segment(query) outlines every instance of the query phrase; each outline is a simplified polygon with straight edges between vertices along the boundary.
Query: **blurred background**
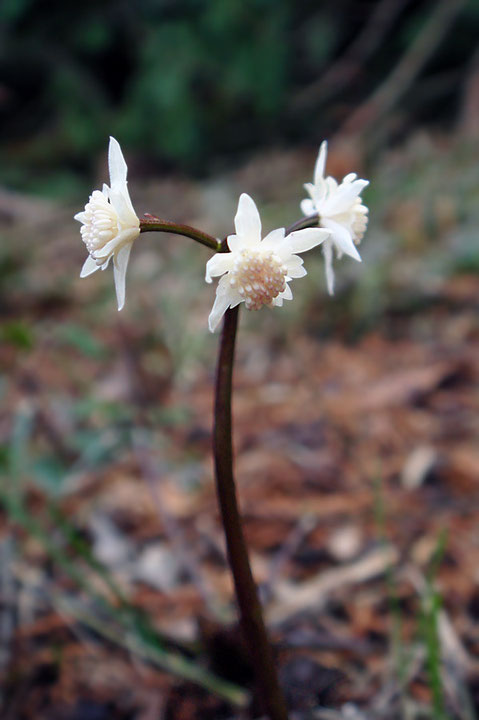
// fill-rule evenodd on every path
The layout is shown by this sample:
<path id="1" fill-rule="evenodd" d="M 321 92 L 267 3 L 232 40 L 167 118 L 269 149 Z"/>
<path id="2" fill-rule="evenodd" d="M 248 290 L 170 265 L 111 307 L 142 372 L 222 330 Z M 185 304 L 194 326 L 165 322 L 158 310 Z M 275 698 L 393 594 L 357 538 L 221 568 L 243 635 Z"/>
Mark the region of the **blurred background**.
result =
<path id="1" fill-rule="evenodd" d="M 371 180 L 362 197 L 370 209 L 370 226 L 360 248 L 363 262 L 336 261 L 336 295 L 327 297 L 321 252 L 306 258 L 308 277 L 293 284 L 294 302 L 275 312 L 242 313 L 236 374 L 235 421 L 237 472 L 248 539 L 291 710 L 302 716 L 338 720 L 425 718 L 472 720 L 479 715 L 479 450 L 479 300 L 479 0 L 339 0 L 322 2 L 283 0 L 210 0 L 62 3 L 57 0 L 0 0 L 0 717 L 10 720 L 180 720 L 237 717 L 251 701 L 251 673 L 233 621 L 230 581 L 212 482 L 210 453 L 212 388 L 218 338 L 206 330 L 215 288 L 202 281 L 208 251 L 183 238 L 151 233 L 136 242 L 127 277 L 127 304 L 118 316 L 111 271 L 78 279 L 86 253 L 73 215 L 108 178 L 106 159 L 109 134 L 120 140 L 129 169 L 129 186 L 135 210 L 194 225 L 220 237 L 230 233 L 239 194 L 248 191 L 260 207 L 265 232 L 296 221 L 322 139 L 329 139 L 328 173 L 339 179 L 351 171 Z"/>

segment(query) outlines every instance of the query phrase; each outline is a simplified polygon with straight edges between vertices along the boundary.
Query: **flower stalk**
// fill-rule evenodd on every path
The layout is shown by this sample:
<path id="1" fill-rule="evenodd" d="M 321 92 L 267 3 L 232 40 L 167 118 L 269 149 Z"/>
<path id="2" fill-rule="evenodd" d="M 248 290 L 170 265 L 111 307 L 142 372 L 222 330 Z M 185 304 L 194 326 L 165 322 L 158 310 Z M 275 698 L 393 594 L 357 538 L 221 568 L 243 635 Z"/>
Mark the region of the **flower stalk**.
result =
<path id="1" fill-rule="evenodd" d="M 140 220 L 140 233 L 152 231 L 170 233 L 188 237 L 217 252 L 221 252 L 222 242 L 207 233 L 188 225 L 175 223 L 170 221 L 163 220 L 154 216 L 150 216 Z"/>
<path id="2" fill-rule="evenodd" d="M 265 711 L 271 720 L 287 720 L 288 716 L 285 701 L 278 680 L 275 668 L 272 648 L 269 642 L 258 595 L 251 569 L 238 506 L 233 471 L 232 423 L 231 406 L 233 365 L 239 306 L 225 312 L 217 368 L 215 398 L 214 439 L 214 453 L 216 485 L 221 514 L 226 540 L 229 563 L 232 571 L 242 630 L 255 672 L 258 689 Z"/>

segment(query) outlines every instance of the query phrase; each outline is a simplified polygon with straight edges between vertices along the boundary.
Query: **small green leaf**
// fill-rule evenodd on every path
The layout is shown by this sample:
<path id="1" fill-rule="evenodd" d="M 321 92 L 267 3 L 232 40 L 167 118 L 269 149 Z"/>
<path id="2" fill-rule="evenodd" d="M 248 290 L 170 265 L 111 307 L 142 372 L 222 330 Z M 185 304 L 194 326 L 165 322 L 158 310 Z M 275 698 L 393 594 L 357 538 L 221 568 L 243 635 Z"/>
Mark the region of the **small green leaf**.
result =
<path id="1" fill-rule="evenodd" d="M 34 345 L 34 336 L 31 327 L 20 321 L 12 321 L 5 324 L 0 327 L 0 339 L 5 342 L 10 344 L 21 350 L 30 350 Z"/>

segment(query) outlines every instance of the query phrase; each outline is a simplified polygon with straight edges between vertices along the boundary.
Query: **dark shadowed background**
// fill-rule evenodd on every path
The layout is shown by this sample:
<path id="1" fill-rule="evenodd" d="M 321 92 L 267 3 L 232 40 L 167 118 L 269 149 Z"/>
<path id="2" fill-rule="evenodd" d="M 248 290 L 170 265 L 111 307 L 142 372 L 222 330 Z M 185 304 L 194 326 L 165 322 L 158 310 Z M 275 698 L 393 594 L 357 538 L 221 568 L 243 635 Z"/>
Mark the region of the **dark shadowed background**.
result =
<path id="1" fill-rule="evenodd" d="M 156 174 L 171 169 L 208 176 L 259 149 L 298 146 L 316 146 L 325 137 L 330 138 L 345 125 L 387 144 L 403 140 L 415 127 L 425 125 L 443 131 L 472 120 L 467 116 L 467 90 L 475 69 L 479 18 L 479 4 L 455 0 L 448 3 L 404 0 L 315 2 L 284 0 L 222 0 L 174 2 L 161 1 L 64 3 L 59 1 L 3 0 L 0 10 L 0 181 L 9 186 L 52 195 L 72 193 L 90 174 L 109 134 L 117 136 L 144 173 Z M 368 100 L 376 99 L 377 105 L 369 122 L 359 118 L 354 124 L 350 114 Z M 402 73 L 394 75 L 401 63 Z"/>

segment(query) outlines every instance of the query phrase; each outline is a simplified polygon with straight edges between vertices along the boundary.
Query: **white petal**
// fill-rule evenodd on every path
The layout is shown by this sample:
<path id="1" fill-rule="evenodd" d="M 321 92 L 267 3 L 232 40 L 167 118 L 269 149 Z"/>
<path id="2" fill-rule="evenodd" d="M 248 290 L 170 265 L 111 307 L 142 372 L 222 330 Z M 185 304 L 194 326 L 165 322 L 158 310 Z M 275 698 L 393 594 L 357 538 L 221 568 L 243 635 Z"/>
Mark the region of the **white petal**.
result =
<path id="1" fill-rule="evenodd" d="M 291 234 L 283 238 L 274 249 L 275 254 L 280 258 L 283 263 L 286 263 L 292 256 L 294 252 L 291 239 Z"/>
<path id="2" fill-rule="evenodd" d="M 298 255 L 294 254 L 292 254 L 290 258 L 288 258 L 285 262 L 285 264 L 288 269 L 290 268 L 294 268 L 301 267 L 304 263 L 304 262 L 303 258 Z"/>
<path id="3" fill-rule="evenodd" d="M 125 161 L 118 141 L 114 138 L 110 137 L 108 157 L 108 161 L 111 187 L 116 186 L 122 183 L 126 183 L 127 173 L 127 166 Z"/>
<path id="4" fill-rule="evenodd" d="M 329 195 L 335 192 L 339 186 L 339 185 L 335 178 L 329 176 L 325 178 L 323 182 L 327 189 Z"/>
<path id="5" fill-rule="evenodd" d="M 310 196 L 313 201 L 315 207 L 315 211 L 318 211 L 320 207 L 320 203 L 323 203 L 328 196 L 330 189 L 330 182 L 331 178 L 320 178 L 316 184 L 308 183 L 304 184 L 304 187 Z"/>
<path id="6" fill-rule="evenodd" d="M 105 259 L 110 256 L 122 246 L 128 243 L 130 244 L 139 236 L 139 229 L 132 228 L 128 228 L 120 232 L 100 249 L 94 252 L 96 259 Z"/>
<path id="7" fill-rule="evenodd" d="M 227 236 L 227 244 L 231 252 L 234 253 L 239 251 L 247 245 L 242 237 L 233 233 L 232 235 Z"/>
<path id="8" fill-rule="evenodd" d="M 307 251 L 320 244 L 329 237 L 330 233 L 323 228 L 308 228 L 291 233 L 288 237 L 290 238 L 292 248 L 293 253 L 299 253 Z"/>
<path id="9" fill-rule="evenodd" d="M 239 199 L 238 207 L 234 222 L 237 235 L 241 236 L 248 244 L 255 244 L 260 242 L 261 238 L 261 222 L 259 213 L 255 203 L 251 197 L 244 192 Z"/>
<path id="10" fill-rule="evenodd" d="M 315 166 L 314 175 L 314 183 L 315 185 L 319 184 L 320 180 L 324 178 L 324 174 L 327 154 L 327 141 L 323 141 L 320 147 L 317 159 Z"/>
<path id="11" fill-rule="evenodd" d="M 220 295 L 229 294 L 230 296 L 233 292 L 233 289 L 230 284 L 230 279 L 227 275 L 223 275 L 220 279 L 217 286 L 216 293 Z M 236 297 L 236 292 L 235 295 Z"/>
<path id="12" fill-rule="evenodd" d="M 81 271 L 80 276 L 82 278 L 86 277 L 93 273 L 99 269 L 99 267 L 94 259 L 89 255 L 84 263 Z"/>
<path id="13" fill-rule="evenodd" d="M 322 247 L 323 252 L 325 261 L 325 269 L 327 285 L 329 295 L 334 295 L 334 283 L 333 256 L 332 241 L 326 241 Z"/>
<path id="14" fill-rule="evenodd" d="M 97 260 L 105 260 L 112 255 L 117 248 L 121 245 L 121 241 L 119 239 L 119 235 L 116 235 L 115 237 L 94 253 Z"/>
<path id="15" fill-rule="evenodd" d="M 232 269 L 234 261 L 233 253 L 217 253 L 209 259 L 206 265 L 206 272 L 205 279 L 207 283 L 211 283 L 213 277 L 222 275 Z"/>
<path id="16" fill-rule="evenodd" d="M 353 172 L 348 174 L 344 177 L 342 182 L 345 183 L 350 183 L 356 179 L 357 178 L 357 174 Z"/>
<path id="17" fill-rule="evenodd" d="M 303 265 L 303 259 L 296 255 L 294 255 L 285 263 L 287 270 L 287 275 L 291 278 L 299 278 L 304 277 L 307 273 Z"/>
<path id="18" fill-rule="evenodd" d="M 129 194 L 126 182 L 125 183 L 116 185 L 110 189 L 109 194 L 110 201 L 114 208 L 122 225 L 132 227 L 139 227 L 139 220 L 134 210 Z"/>
<path id="19" fill-rule="evenodd" d="M 292 300 L 293 298 L 293 294 L 289 285 L 287 283 L 284 291 L 280 293 L 278 297 L 283 300 Z"/>
<path id="20" fill-rule="evenodd" d="M 226 311 L 230 305 L 230 302 L 228 294 L 219 294 L 217 293 L 214 304 L 208 319 L 209 331 L 214 333 L 221 319 Z"/>
<path id="21" fill-rule="evenodd" d="M 272 306 L 277 307 L 282 307 L 283 305 L 283 299 L 280 294 L 277 297 L 272 300 Z"/>
<path id="22" fill-rule="evenodd" d="M 301 211 L 307 216 L 312 215 L 316 212 L 316 209 L 314 204 L 312 200 L 308 198 L 307 199 L 303 199 L 300 204 Z"/>
<path id="23" fill-rule="evenodd" d="M 325 201 L 324 205 L 321 209 L 321 214 L 328 215 L 333 215 L 348 211 L 357 197 L 369 183 L 367 180 L 356 180 L 350 183 L 342 184 L 333 192 L 329 196 Z"/>
<path id="24" fill-rule="evenodd" d="M 344 226 L 336 222 L 330 218 L 323 218 L 321 221 L 323 226 L 331 230 L 331 238 L 338 248 L 351 257 L 361 263 L 361 258 L 352 239 L 351 234 Z"/>
<path id="25" fill-rule="evenodd" d="M 280 228 L 269 232 L 262 241 L 261 244 L 261 248 L 265 250 L 274 250 L 278 248 L 282 242 L 285 236 L 285 228 Z"/>
<path id="26" fill-rule="evenodd" d="M 86 215 L 85 210 L 74 215 L 74 219 L 84 224 L 86 219 Z"/>
<path id="27" fill-rule="evenodd" d="M 123 308 L 125 300 L 125 284 L 126 272 L 130 255 L 132 244 L 130 243 L 121 248 L 117 254 L 113 257 L 114 267 L 114 278 L 119 312 Z"/>

